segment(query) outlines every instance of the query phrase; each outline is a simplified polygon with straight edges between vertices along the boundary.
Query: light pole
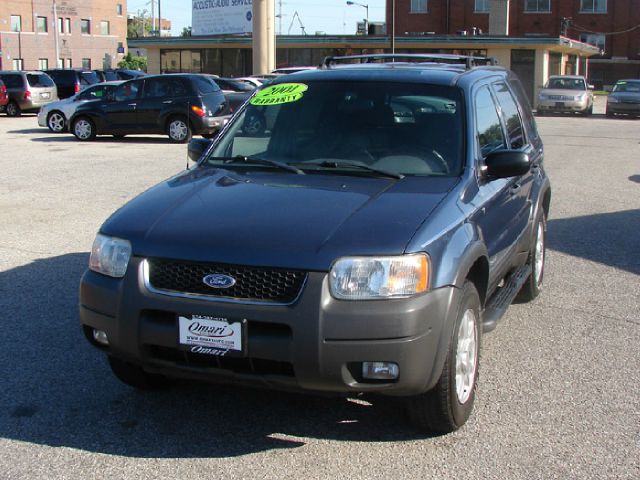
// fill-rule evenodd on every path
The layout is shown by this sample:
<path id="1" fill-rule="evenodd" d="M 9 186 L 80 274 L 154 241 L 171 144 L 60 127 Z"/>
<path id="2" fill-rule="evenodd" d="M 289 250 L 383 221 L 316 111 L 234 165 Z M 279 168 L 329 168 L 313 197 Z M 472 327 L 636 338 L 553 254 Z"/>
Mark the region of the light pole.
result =
<path id="1" fill-rule="evenodd" d="M 365 26 L 366 33 L 368 36 L 369 26 L 369 16 L 368 14 L 369 6 L 365 4 L 363 4 L 349 0 L 345 3 L 350 6 L 355 5 L 363 7 L 366 9 L 366 17 L 365 21 L 366 25 Z"/>
<path id="2" fill-rule="evenodd" d="M 392 0 L 391 17 L 391 53 L 395 55 L 395 0 Z"/>

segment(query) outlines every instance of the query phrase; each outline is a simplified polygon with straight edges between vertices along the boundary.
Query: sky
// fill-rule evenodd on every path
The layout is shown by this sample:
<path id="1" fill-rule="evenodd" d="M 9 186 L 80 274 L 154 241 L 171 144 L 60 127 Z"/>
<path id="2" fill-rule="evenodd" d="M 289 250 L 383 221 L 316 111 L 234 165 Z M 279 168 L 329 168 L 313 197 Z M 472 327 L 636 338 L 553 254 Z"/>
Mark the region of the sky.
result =
<path id="1" fill-rule="evenodd" d="M 312 35 L 319 31 L 328 34 L 355 34 L 357 22 L 363 20 L 366 16 L 366 8 L 356 5 L 348 6 L 345 0 L 275 0 L 275 15 L 282 13 L 282 19 L 276 18 L 276 33 L 297 35 L 301 34 L 300 24 L 295 16 L 296 11 L 307 33 Z M 184 27 L 191 26 L 191 0 L 161 0 L 162 17 L 172 22 L 171 34 L 175 36 L 180 35 Z M 385 0 L 365 0 L 357 2 L 369 6 L 369 22 L 384 21 L 385 5 Z M 151 11 L 151 0 L 127 0 L 127 7 L 129 15 L 134 15 L 146 9 L 148 13 L 144 16 L 149 16 Z M 157 14 L 157 0 L 155 0 L 155 9 Z"/>

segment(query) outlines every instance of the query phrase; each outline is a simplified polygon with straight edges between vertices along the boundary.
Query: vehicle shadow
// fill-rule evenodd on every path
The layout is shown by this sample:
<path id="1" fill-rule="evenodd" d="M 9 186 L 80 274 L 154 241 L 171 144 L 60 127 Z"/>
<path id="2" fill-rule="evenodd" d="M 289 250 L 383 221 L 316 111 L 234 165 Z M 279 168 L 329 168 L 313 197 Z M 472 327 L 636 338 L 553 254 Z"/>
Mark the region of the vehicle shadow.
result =
<path id="1" fill-rule="evenodd" d="M 640 275 L 640 236 L 637 229 L 640 224 L 640 209 L 621 211 L 561 219 L 552 219 L 548 221 L 547 247 L 554 250 Z"/>
<path id="2" fill-rule="evenodd" d="M 182 382 L 166 392 L 140 392 L 121 384 L 110 372 L 104 354 L 91 347 L 82 335 L 78 319 L 78 283 L 88 261 L 87 253 L 75 253 L 36 260 L 28 264 L 0 273 L 0 304 L 6 320 L 0 326 L 0 437 L 50 446 L 60 446 L 113 455 L 168 458 L 191 457 L 228 457 L 275 449 L 297 448 L 305 444 L 305 437 L 364 442 L 385 442 L 425 438 L 409 425 L 394 400 L 371 398 L 369 403 L 332 397 L 323 397 Z"/>
<path id="3" fill-rule="evenodd" d="M 637 175 L 633 175 L 628 178 L 631 181 L 638 183 L 640 183 L 640 174 L 635 174 Z"/>

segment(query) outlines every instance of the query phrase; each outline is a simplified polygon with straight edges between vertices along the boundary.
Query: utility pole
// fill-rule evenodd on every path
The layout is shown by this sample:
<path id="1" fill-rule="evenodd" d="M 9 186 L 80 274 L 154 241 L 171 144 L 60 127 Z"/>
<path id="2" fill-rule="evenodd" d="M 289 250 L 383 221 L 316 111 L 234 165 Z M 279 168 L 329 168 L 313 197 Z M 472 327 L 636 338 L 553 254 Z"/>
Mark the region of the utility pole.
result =
<path id="1" fill-rule="evenodd" d="M 161 36 L 162 30 L 162 25 L 161 6 L 161 0 L 158 0 L 158 36 Z"/>
<path id="2" fill-rule="evenodd" d="M 253 74 L 259 74 L 270 73 L 275 67 L 275 11 L 275 0 L 253 0 L 252 5 L 252 11 L 253 15 L 252 22 L 252 46 Z"/>
<path id="3" fill-rule="evenodd" d="M 155 0 L 151 0 L 151 7 L 152 27 L 152 32 L 154 32 L 153 34 L 155 35 L 156 26 L 155 7 Z"/>
<path id="4" fill-rule="evenodd" d="M 53 7 L 54 29 L 55 51 L 56 58 L 55 65 L 61 68 L 65 65 L 59 66 L 58 63 L 60 59 L 59 38 L 57 10 L 56 0 L 53 0 Z"/>

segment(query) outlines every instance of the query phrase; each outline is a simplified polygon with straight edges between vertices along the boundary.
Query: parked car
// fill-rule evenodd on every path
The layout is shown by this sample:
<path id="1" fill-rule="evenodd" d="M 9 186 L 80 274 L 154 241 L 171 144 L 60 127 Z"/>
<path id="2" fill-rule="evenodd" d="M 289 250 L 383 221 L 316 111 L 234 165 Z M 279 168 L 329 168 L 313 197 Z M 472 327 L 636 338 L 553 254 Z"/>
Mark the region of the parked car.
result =
<path id="1" fill-rule="evenodd" d="M 579 113 L 583 115 L 591 115 L 593 112 L 593 87 L 587 84 L 587 80 L 584 76 L 564 75 L 555 75 L 549 77 L 547 84 L 539 91 L 537 111 L 538 115 L 555 112 Z"/>
<path id="2" fill-rule="evenodd" d="M 73 115 L 79 106 L 87 102 L 98 101 L 105 101 L 109 93 L 112 93 L 118 85 L 122 83 L 121 81 L 114 81 L 95 84 L 83 90 L 79 93 L 71 97 L 47 104 L 41 108 L 38 114 L 38 124 L 42 127 L 48 127 L 51 132 L 56 133 L 60 133 L 66 131 L 68 127 L 68 121 Z"/>
<path id="3" fill-rule="evenodd" d="M 62 99 L 70 97 L 78 93 L 90 85 L 98 83 L 101 81 L 95 72 L 91 70 L 71 69 L 53 69 L 44 71 L 53 79 L 57 87 L 58 93 L 58 97 Z"/>
<path id="4" fill-rule="evenodd" d="M 606 117 L 612 117 L 618 114 L 631 115 L 640 116 L 640 79 L 627 79 L 616 82 L 612 91 L 607 97 L 606 112 Z"/>
<path id="5" fill-rule="evenodd" d="M 314 70 L 318 68 L 315 66 L 293 66 L 291 67 L 283 67 L 277 68 L 272 71 L 272 74 L 279 75 L 297 73 L 303 71 Z"/>
<path id="6" fill-rule="evenodd" d="M 86 141 L 95 139 L 96 135 L 108 134 L 120 137 L 130 134 L 167 134 L 173 142 L 187 142 L 193 134 L 211 135 L 217 132 L 221 127 L 219 116 L 226 113 L 228 106 L 221 89 L 207 75 L 193 74 L 167 74 L 146 76 L 124 82 L 103 102 L 90 102 L 79 106 L 70 120 L 71 130 L 78 140 Z"/>
<path id="7" fill-rule="evenodd" d="M 7 92 L 7 88 L 2 80 L 0 80 L 0 108 L 4 108 L 7 104 L 9 100 Z"/>
<path id="8" fill-rule="evenodd" d="M 425 55 L 408 64 L 402 55 L 352 57 L 396 62 L 337 66 L 345 58 L 327 59 L 325 68 L 283 77 L 255 93 L 213 142 L 195 138 L 190 144 L 191 155 L 201 160 L 194 166 L 148 190 L 115 212 L 99 229 L 80 288 L 80 320 L 87 339 L 107 355 L 114 374 L 125 383 L 141 388 L 159 387 L 178 377 L 338 394 L 378 393 L 402 397 L 416 426 L 446 433 L 463 426 L 472 411 L 477 386 L 482 331 L 491 330 L 517 294 L 523 302 L 535 298 L 543 287 L 546 221 L 550 204 L 550 184 L 543 166 L 543 146 L 524 90 L 515 74 L 475 57 Z M 245 116 L 256 106 L 273 110 L 274 126 L 258 138 L 244 132 Z M 441 57 L 455 63 L 443 66 Z"/>
<path id="9" fill-rule="evenodd" d="M 6 86 L 9 99 L 7 105 L 3 108 L 8 116 L 18 116 L 22 113 L 36 112 L 45 104 L 58 100 L 57 89 L 55 84 L 51 78 L 45 73 L 38 71 L 0 71 L 0 78 Z"/>
<path id="10" fill-rule="evenodd" d="M 106 70 L 94 70 L 102 82 L 110 81 L 127 80 L 138 78 L 146 75 L 146 73 L 138 70 L 124 69 L 110 69 Z"/>
<path id="11" fill-rule="evenodd" d="M 235 80 L 244 83 L 248 85 L 253 89 L 257 88 L 261 86 L 265 83 L 265 79 L 260 77 L 251 76 L 249 77 L 237 77 L 233 79 Z"/>

